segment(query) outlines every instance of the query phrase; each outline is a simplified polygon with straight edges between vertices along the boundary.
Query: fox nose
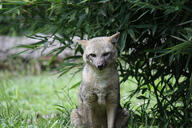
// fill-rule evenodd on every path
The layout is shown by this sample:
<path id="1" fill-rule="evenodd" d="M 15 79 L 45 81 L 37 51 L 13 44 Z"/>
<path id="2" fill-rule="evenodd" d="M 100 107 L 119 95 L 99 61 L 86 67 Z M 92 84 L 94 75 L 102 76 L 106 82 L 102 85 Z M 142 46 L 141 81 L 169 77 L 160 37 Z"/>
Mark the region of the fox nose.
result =
<path id="1" fill-rule="evenodd" d="M 100 70 L 102 70 L 104 68 L 104 64 L 100 64 L 96 67 Z"/>

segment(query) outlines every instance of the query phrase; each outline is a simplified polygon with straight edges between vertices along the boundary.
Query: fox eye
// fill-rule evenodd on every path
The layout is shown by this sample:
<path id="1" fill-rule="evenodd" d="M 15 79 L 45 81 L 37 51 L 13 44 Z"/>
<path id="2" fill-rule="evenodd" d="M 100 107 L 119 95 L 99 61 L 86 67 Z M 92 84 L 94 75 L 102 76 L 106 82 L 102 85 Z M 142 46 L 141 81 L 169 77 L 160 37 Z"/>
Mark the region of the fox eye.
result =
<path id="1" fill-rule="evenodd" d="M 109 56 L 110 54 L 110 52 L 107 52 L 102 55 L 104 56 Z"/>
<path id="2" fill-rule="evenodd" d="M 94 57 L 96 57 L 96 54 L 91 53 L 90 55 L 89 53 L 89 56 Z"/>

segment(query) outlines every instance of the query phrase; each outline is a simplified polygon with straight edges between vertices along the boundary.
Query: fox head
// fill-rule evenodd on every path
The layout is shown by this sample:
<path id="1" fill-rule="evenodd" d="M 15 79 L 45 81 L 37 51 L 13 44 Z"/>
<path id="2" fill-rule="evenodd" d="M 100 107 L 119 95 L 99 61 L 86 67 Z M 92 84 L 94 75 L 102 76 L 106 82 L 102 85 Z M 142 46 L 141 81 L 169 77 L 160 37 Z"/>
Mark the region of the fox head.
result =
<path id="1" fill-rule="evenodd" d="M 104 69 L 108 66 L 114 63 L 117 58 L 117 53 L 118 55 L 117 48 L 117 43 L 119 36 L 120 33 L 119 32 L 111 36 L 107 37 L 99 37 L 93 38 L 89 40 L 78 40 L 78 43 L 81 44 L 84 50 L 83 59 L 86 63 L 99 70 L 103 70 Z"/>

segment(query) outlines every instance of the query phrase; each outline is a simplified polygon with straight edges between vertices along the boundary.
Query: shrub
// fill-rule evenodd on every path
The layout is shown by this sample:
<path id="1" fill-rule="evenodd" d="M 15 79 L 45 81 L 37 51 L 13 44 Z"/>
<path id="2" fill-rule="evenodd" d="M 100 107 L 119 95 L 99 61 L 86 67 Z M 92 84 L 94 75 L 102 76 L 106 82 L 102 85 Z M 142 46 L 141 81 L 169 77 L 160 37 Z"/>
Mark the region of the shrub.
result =
<path id="1" fill-rule="evenodd" d="M 140 113 L 139 115 L 142 122 L 145 117 L 151 119 L 151 114 L 155 125 L 162 127 L 179 127 L 177 126 L 187 127 L 192 126 L 192 101 L 191 103 L 192 97 L 192 61 L 191 57 L 192 53 L 192 8 L 192 2 L 189 0 L 131 0 L 116 0 L 112 1 L 108 0 L 81 0 L 83 1 L 77 0 L 40 0 L 26 1 L 9 0 L 11 1 L 2 2 L 0 21 L 1 33 L 4 34 L 16 32 L 22 35 L 26 33 L 34 38 L 39 38 L 40 42 L 24 48 L 30 48 L 33 50 L 39 47 L 46 47 L 54 43 L 46 41 L 51 37 L 59 41 L 62 45 L 60 49 L 56 49 L 52 52 L 57 55 L 67 47 L 71 48 L 72 44 L 71 37 L 77 36 L 82 37 L 87 34 L 89 38 L 97 36 L 110 35 L 118 31 L 121 33 L 120 41 L 118 46 L 120 53 L 118 64 L 120 75 L 122 78 L 121 82 L 125 81 L 131 77 L 135 78 L 137 85 L 137 89 L 129 97 L 139 93 L 139 99 L 146 101 L 141 107 L 149 108 L 151 101 L 151 97 L 155 97 L 156 103 L 152 107 L 150 111 L 141 111 L 144 109 L 140 109 Z M 76 55 L 67 59 L 79 59 L 78 53 L 82 53 L 80 46 L 75 46 Z M 63 71 L 69 71 L 67 69 L 79 65 L 70 61 L 64 67 Z M 45 33 L 51 36 L 43 36 L 34 35 L 38 33 Z"/>

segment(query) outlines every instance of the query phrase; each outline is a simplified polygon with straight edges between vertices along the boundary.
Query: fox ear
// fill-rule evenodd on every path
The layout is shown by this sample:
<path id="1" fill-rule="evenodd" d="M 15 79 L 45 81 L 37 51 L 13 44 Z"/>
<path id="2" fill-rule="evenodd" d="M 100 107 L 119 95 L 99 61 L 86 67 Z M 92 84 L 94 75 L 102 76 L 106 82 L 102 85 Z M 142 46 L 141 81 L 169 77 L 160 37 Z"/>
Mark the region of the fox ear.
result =
<path id="1" fill-rule="evenodd" d="M 77 40 L 78 43 L 84 47 L 87 45 L 87 40 Z"/>
<path id="2" fill-rule="evenodd" d="M 109 37 L 109 41 L 113 44 L 116 45 L 116 43 L 117 43 L 119 38 L 120 32 L 118 32 Z"/>

